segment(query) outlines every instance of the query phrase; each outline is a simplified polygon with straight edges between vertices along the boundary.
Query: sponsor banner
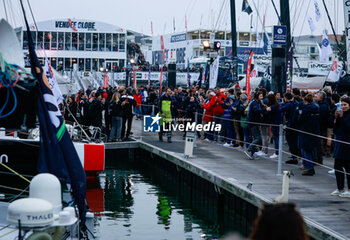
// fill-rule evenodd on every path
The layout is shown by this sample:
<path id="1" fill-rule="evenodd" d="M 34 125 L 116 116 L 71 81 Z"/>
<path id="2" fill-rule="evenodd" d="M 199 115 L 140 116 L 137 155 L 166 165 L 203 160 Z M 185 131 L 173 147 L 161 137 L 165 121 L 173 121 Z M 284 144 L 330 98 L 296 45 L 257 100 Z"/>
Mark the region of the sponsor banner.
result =
<path id="1" fill-rule="evenodd" d="M 151 72 L 150 76 L 148 71 L 136 71 L 135 74 L 136 80 L 145 80 L 145 81 L 149 79 L 153 81 L 156 80 L 158 81 L 160 78 L 160 72 Z M 185 72 L 178 72 L 177 71 L 176 76 L 177 81 L 182 81 L 187 82 L 187 73 Z M 115 73 L 114 78 L 114 79 L 119 81 L 124 80 L 125 80 L 126 76 L 126 73 L 124 72 L 118 72 L 120 73 Z M 191 79 L 198 79 L 200 73 L 192 73 L 190 72 Z M 165 77 L 166 73 L 163 73 L 163 79 L 165 79 Z"/>
<path id="2" fill-rule="evenodd" d="M 39 31 L 47 31 L 70 32 L 97 32 L 118 33 L 125 33 L 126 30 L 117 26 L 103 22 L 87 20 L 88 19 L 81 19 L 68 18 L 64 19 L 58 19 L 38 22 L 37 24 Z M 30 28 L 36 30 L 35 24 L 30 24 Z"/>
<path id="3" fill-rule="evenodd" d="M 334 62 L 310 62 L 308 66 L 308 74 L 311 75 L 327 76 L 332 67 L 333 63 Z M 338 62 L 337 66 L 339 71 L 341 71 L 343 66 L 344 65 L 340 62 Z"/>
<path id="4" fill-rule="evenodd" d="M 170 39 L 170 42 L 175 43 L 173 42 L 177 42 L 186 41 L 187 40 L 187 36 L 186 33 L 182 33 L 184 34 L 180 34 L 172 35 Z"/>

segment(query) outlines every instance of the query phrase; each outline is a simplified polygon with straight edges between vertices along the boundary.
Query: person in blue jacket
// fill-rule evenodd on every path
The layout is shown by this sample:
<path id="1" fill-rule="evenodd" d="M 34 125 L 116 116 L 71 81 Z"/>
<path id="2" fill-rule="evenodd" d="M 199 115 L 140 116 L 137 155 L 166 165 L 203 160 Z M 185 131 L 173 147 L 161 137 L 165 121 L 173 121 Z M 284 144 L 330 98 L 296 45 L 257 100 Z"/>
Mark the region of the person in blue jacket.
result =
<path id="1" fill-rule="evenodd" d="M 350 154 L 350 97 L 341 97 L 341 110 L 339 111 L 337 110 L 335 114 L 335 124 L 334 128 L 335 132 L 335 140 L 341 141 L 343 142 L 347 142 L 348 144 L 343 143 L 335 141 L 334 151 L 334 155 L 335 161 L 334 166 L 337 184 L 337 189 L 330 194 L 342 197 L 350 197 L 350 162 L 349 158 Z M 344 190 L 344 174 L 343 168 L 345 169 L 346 179 L 347 177 L 348 190 Z"/>
<path id="2" fill-rule="evenodd" d="M 263 98 L 263 96 L 262 92 L 256 92 L 254 95 L 254 99 L 250 104 L 248 108 L 248 121 L 250 125 L 251 132 L 253 139 L 252 143 L 250 144 L 248 149 L 244 152 L 248 157 L 249 159 L 253 159 L 254 157 L 254 153 L 257 152 L 257 147 L 262 145 L 262 140 L 259 128 L 259 123 L 262 123 L 262 116 L 264 112 L 272 110 L 270 109 L 272 108 L 267 108 L 263 106 L 262 102 Z"/>
<path id="3" fill-rule="evenodd" d="M 282 117 L 279 107 L 280 109 L 280 105 L 275 95 L 274 94 L 270 94 L 267 96 L 268 102 L 267 106 L 268 106 L 272 109 L 270 110 L 272 111 L 268 112 L 270 121 L 271 124 L 276 125 L 280 125 L 282 122 Z M 272 129 L 273 139 L 275 149 L 275 153 L 269 157 L 272 159 L 277 158 L 279 153 L 278 151 L 279 147 L 279 127 L 275 126 L 272 126 L 271 129 Z"/>
<path id="4" fill-rule="evenodd" d="M 312 176 L 315 174 L 314 167 L 314 163 L 317 158 L 317 149 L 319 144 L 319 138 L 315 136 L 306 133 L 318 135 L 320 134 L 320 113 L 319 106 L 314 102 L 312 94 L 307 94 L 304 98 L 304 103 L 299 106 L 297 120 L 298 126 L 300 131 L 298 134 L 298 143 L 303 158 L 303 162 L 304 170 L 302 175 L 307 176 Z"/>

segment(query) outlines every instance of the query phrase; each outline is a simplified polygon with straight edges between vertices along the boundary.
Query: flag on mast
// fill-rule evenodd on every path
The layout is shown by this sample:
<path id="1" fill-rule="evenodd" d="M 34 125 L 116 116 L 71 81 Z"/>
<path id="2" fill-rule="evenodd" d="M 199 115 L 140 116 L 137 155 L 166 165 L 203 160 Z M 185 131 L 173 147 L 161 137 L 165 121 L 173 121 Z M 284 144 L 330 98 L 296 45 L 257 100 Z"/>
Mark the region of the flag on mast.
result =
<path id="1" fill-rule="evenodd" d="M 309 14 L 307 14 L 307 18 L 311 33 L 313 34 L 313 33 L 316 29 L 316 27 L 314 23 L 312 18 L 311 18 Z"/>
<path id="2" fill-rule="evenodd" d="M 248 2 L 248 0 L 243 0 L 242 5 L 242 11 L 245 12 L 249 15 L 253 12 Z"/>
<path id="3" fill-rule="evenodd" d="M 185 28 L 187 32 L 187 15 L 185 15 Z"/>
<path id="4" fill-rule="evenodd" d="M 46 76 L 48 80 L 53 94 L 56 99 L 57 104 L 59 104 L 63 102 L 63 98 L 64 99 L 60 90 L 57 82 L 52 70 L 52 68 L 47 57 L 45 51 L 45 60 L 44 71 Z"/>
<path id="5" fill-rule="evenodd" d="M 321 49 L 318 44 L 317 44 L 319 51 L 319 58 L 321 62 L 328 62 L 329 60 L 329 54 L 330 56 L 333 52 L 329 42 L 328 37 L 324 31 L 322 42 L 322 44 Z"/>
<path id="6" fill-rule="evenodd" d="M 40 148 L 38 164 L 38 172 L 43 173 L 50 173 L 55 175 L 62 183 L 71 184 L 73 192 L 74 200 L 78 208 L 82 226 L 85 226 L 86 214 L 86 207 L 85 202 L 87 185 L 85 172 L 67 129 L 63 118 L 57 104 L 56 99 L 52 92 L 51 87 L 37 56 L 35 51 L 31 33 L 22 1 L 20 1 L 27 31 L 26 31 L 28 42 L 29 55 L 31 66 L 31 72 L 38 82 L 37 86 L 38 98 L 38 117 L 40 129 Z"/>
<path id="7" fill-rule="evenodd" d="M 321 14 L 320 9 L 318 3 L 318 1 L 316 0 L 314 0 L 315 11 L 316 19 L 317 23 L 321 18 Z"/>

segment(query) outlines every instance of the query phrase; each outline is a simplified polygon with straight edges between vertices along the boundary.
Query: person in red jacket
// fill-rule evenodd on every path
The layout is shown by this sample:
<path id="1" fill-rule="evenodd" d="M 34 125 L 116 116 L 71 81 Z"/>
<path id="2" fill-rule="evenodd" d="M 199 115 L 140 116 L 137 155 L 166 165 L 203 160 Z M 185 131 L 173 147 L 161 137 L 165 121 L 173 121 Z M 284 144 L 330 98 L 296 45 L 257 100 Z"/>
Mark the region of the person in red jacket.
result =
<path id="1" fill-rule="evenodd" d="M 208 123 L 213 122 L 213 107 L 215 103 L 216 99 L 215 98 L 215 94 L 213 91 L 209 90 L 206 92 L 207 99 L 202 99 L 204 98 L 200 97 L 200 104 L 204 110 L 203 123 L 204 124 Z M 213 140 L 213 133 L 211 132 L 205 132 L 204 134 L 205 140 L 209 141 L 212 140 Z"/>
<path id="2" fill-rule="evenodd" d="M 216 94 L 215 98 L 215 102 L 213 108 L 213 112 L 214 120 L 215 124 L 220 124 L 223 126 L 223 115 L 225 110 L 222 106 L 222 104 L 226 99 L 227 98 L 225 94 L 217 87 L 214 90 L 215 94 Z M 219 134 L 220 135 L 222 139 L 224 136 L 223 132 L 224 128 L 222 127 L 222 132 L 220 133 L 214 131 L 214 141 L 220 140 L 218 138 Z"/>
<path id="3" fill-rule="evenodd" d="M 141 109 L 142 103 L 142 96 L 139 91 L 139 89 L 137 89 L 136 88 L 135 93 L 133 96 L 136 102 L 135 112 L 136 116 L 136 120 L 141 119 L 142 121 L 142 115 L 143 117 L 142 111 L 142 107 Z"/>

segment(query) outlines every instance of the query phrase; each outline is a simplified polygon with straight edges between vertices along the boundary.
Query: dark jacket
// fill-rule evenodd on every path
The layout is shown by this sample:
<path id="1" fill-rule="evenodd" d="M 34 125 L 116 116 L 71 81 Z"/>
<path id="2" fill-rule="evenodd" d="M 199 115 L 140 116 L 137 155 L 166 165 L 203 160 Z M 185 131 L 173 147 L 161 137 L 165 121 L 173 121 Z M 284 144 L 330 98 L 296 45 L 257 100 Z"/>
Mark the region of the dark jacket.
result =
<path id="1" fill-rule="evenodd" d="M 300 105 L 299 109 L 298 122 L 299 130 L 310 133 L 318 135 L 320 134 L 320 114 L 319 107 L 317 104 L 313 103 L 311 104 L 304 104 Z M 317 148 L 319 144 L 320 138 L 308 134 L 302 133 L 298 133 L 298 140 L 299 148 L 300 148 L 306 151 L 310 151 L 315 149 Z"/>
<path id="2" fill-rule="evenodd" d="M 187 104 L 185 111 L 186 109 L 185 118 L 191 119 L 193 123 L 195 120 L 195 111 L 196 113 L 198 108 L 198 104 L 195 100 L 194 102 L 189 102 L 188 106 Z"/>
<path id="3" fill-rule="evenodd" d="M 136 105 L 136 101 L 135 101 L 134 97 L 133 97 L 129 95 L 123 95 L 120 99 L 121 102 L 126 102 L 124 106 L 123 107 L 123 117 L 129 117 L 133 116 L 132 107 Z"/>
<path id="4" fill-rule="evenodd" d="M 338 140 L 350 143 L 350 110 L 345 112 L 344 111 L 343 117 L 337 118 L 335 121 L 334 131 L 335 135 L 335 139 Z M 350 145 L 342 143 L 336 142 L 334 144 L 334 156 L 335 158 L 348 160 L 350 155 Z"/>
<path id="5" fill-rule="evenodd" d="M 270 117 L 269 117 L 271 125 L 272 124 L 281 124 L 282 122 L 282 116 L 280 110 L 275 105 L 271 105 L 271 111 L 269 112 L 268 113 Z"/>
<path id="6" fill-rule="evenodd" d="M 329 117 L 329 107 L 327 103 L 323 101 L 318 102 L 318 103 L 320 110 L 320 129 L 322 130 L 326 130 L 329 124 L 328 125 Z"/>
<path id="7" fill-rule="evenodd" d="M 90 123 L 93 126 L 98 127 L 102 127 L 102 115 L 103 105 L 96 97 L 91 103 L 89 106 L 88 115 L 89 115 Z"/>
<path id="8" fill-rule="evenodd" d="M 254 99 L 250 104 L 249 106 L 248 115 L 248 121 L 250 122 L 254 122 L 261 123 L 262 121 L 262 116 L 263 114 L 266 110 L 266 108 L 262 106 L 262 104 Z"/>
<path id="9" fill-rule="evenodd" d="M 112 101 L 109 105 L 110 113 L 112 117 L 122 117 L 123 115 L 123 109 L 121 103 L 121 101 L 115 102 L 117 101 Z"/>
<path id="10" fill-rule="evenodd" d="M 284 113 L 285 120 L 285 124 L 289 127 L 291 127 L 292 123 L 293 116 L 294 110 L 294 103 L 293 101 L 289 101 L 284 104 L 280 105 L 279 111 Z"/>

